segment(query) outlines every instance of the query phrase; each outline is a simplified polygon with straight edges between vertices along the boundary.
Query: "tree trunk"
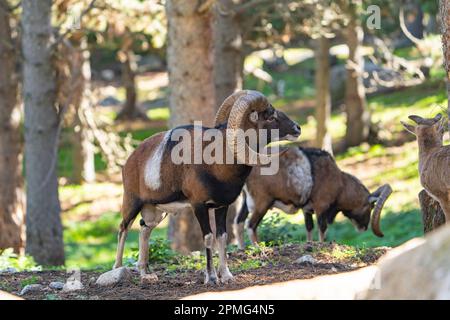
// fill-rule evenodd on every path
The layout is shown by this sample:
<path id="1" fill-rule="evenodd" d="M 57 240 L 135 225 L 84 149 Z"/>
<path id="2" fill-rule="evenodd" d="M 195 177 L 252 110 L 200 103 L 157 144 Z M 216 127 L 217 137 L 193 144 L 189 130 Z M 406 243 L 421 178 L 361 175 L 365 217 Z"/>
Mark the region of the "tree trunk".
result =
<path id="1" fill-rule="evenodd" d="M 330 76 L 330 71 L 329 50 L 330 46 L 329 39 L 321 36 L 317 41 L 316 45 L 315 56 L 316 67 L 315 74 L 316 100 L 316 119 L 317 123 L 316 138 L 315 144 L 317 148 L 322 148 L 332 153 L 332 140 L 328 130 L 331 113 L 331 105 L 330 86 L 329 82 Z"/>
<path id="2" fill-rule="evenodd" d="M 431 197 L 429 195 L 424 189 L 418 194 L 422 213 L 422 217 L 424 228 L 424 233 L 428 233 L 428 232 L 432 231 L 445 223 L 445 215 L 438 202 Z"/>
<path id="3" fill-rule="evenodd" d="M 16 54 L 11 33 L 10 21 L 10 17 L 6 9 L 6 1 L 0 0 L 0 119 L 0 249 L 13 248 L 16 253 L 20 253 L 23 251 L 25 238 L 23 181 L 22 174 L 22 146 L 20 124 L 20 114 L 19 105 L 17 100 L 18 90 L 18 76 L 16 72 Z"/>
<path id="4" fill-rule="evenodd" d="M 122 68 L 122 83 L 125 88 L 126 92 L 126 99 L 124 105 L 122 109 L 117 116 L 116 120 L 133 120 L 140 119 L 145 121 L 149 119 L 146 114 L 137 107 L 136 75 L 137 69 L 136 59 L 134 54 L 132 50 L 127 48 L 123 51 Z"/>
<path id="5" fill-rule="evenodd" d="M 75 58 L 77 70 L 74 70 L 77 77 L 73 82 L 78 84 L 75 88 L 77 91 L 76 95 L 81 98 L 75 100 L 74 111 L 75 111 L 73 123 L 74 132 L 73 139 L 73 182 L 79 184 L 86 182 L 94 182 L 95 178 L 94 139 L 92 133 L 88 128 L 84 117 L 88 108 L 91 108 L 89 98 L 92 93 L 91 88 L 91 78 L 90 55 L 87 46 L 87 41 L 83 37 L 76 47 L 75 52 Z M 82 72 L 77 72 L 79 70 Z"/>
<path id="6" fill-rule="evenodd" d="M 444 67 L 446 71 L 447 92 L 448 100 L 448 119 L 450 119 L 450 4 L 450 0 L 440 0 L 439 5 L 439 12 L 441 29 L 442 37 L 443 55 L 444 59 Z M 450 129 L 450 120 L 449 121 L 449 131 Z"/>
<path id="7" fill-rule="evenodd" d="M 347 69 L 346 92 L 345 101 L 347 120 L 347 126 L 345 138 L 346 147 L 356 146 L 367 140 L 369 135 L 370 121 L 370 114 L 367 108 L 365 89 L 363 83 L 364 61 L 361 50 L 364 33 L 355 11 L 352 5 L 349 10 L 349 15 L 350 20 L 346 30 L 346 40 L 349 51 L 349 55 L 347 63 Z"/>
<path id="8" fill-rule="evenodd" d="M 170 86 L 170 93 L 169 102 L 171 111 L 170 126 L 173 127 L 198 121 L 203 121 L 203 125 L 208 126 L 212 125 L 215 114 L 215 102 L 213 68 L 212 32 L 211 13 L 208 8 L 205 12 L 199 13 L 198 1 L 190 0 L 167 0 L 166 5 L 166 10 L 168 21 L 168 47 L 167 52 Z M 203 242 L 199 225 L 190 209 L 170 217 L 169 236 L 172 242 L 172 247 L 181 252 L 186 252 L 203 248 Z"/>
<path id="9" fill-rule="evenodd" d="M 55 74 L 53 62 L 53 53 L 51 37 L 52 30 L 51 21 L 52 0 L 22 0 L 23 9 L 22 24 L 23 33 L 22 46 L 24 63 L 23 70 L 24 74 L 23 93 L 25 109 L 25 158 L 27 189 L 27 212 L 26 221 L 27 229 L 26 252 L 34 257 L 38 264 L 47 265 L 62 265 L 64 261 L 64 251 L 60 213 L 60 204 L 58 194 L 58 184 L 56 168 L 57 161 L 56 157 L 58 128 L 58 114 L 55 104 L 56 97 Z"/>
<path id="10" fill-rule="evenodd" d="M 215 60 L 214 70 L 216 97 L 216 107 L 219 107 L 224 100 L 235 91 L 242 89 L 243 85 L 243 73 L 244 59 L 242 26 L 240 23 L 240 16 L 231 13 L 236 3 L 232 0 L 220 0 L 216 6 L 214 24 L 214 62 Z"/>

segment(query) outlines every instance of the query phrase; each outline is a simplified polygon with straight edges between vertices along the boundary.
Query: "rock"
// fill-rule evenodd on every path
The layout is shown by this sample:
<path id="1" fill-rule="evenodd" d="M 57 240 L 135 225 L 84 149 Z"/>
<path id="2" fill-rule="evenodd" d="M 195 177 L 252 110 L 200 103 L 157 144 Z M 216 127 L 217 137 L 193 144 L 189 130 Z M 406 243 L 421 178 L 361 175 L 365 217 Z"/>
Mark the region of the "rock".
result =
<path id="1" fill-rule="evenodd" d="M 80 290 L 84 289 L 84 287 L 82 283 L 78 280 L 69 279 L 64 285 L 62 291 L 67 292 L 77 291 Z"/>
<path id="2" fill-rule="evenodd" d="M 90 277 L 88 282 L 88 286 L 90 287 L 94 286 L 96 282 L 96 278 L 94 277 Z"/>
<path id="3" fill-rule="evenodd" d="M 114 286 L 120 283 L 131 281 L 132 277 L 131 272 L 125 267 L 121 267 L 104 273 L 97 279 L 96 284 L 96 285 L 103 286 Z"/>
<path id="4" fill-rule="evenodd" d="M 16 273 L 17 271 L 18 270 L 12 267 L 10 267 L 0 270 L 0 274 L 12 273 Z"/>
<path id="5" fill-rule="evenodd" d="M 365 299 L 383 299 L 432 300 L 441 299 L 446 300 L 450 299 L 450 256 L 448 253 L 450 249 L 450 226 L 442 226 L 436 230 L 427 234 L 425 240 L 421 239 L 414 239 L 397 248 L 393 249 L 381 259 L 378 265 L 378 271 L 373 281 L 374 285 L 358 298 Z"/>
<path id="6" fill-rule="evenodd" d="M 310 264 L 312 265 L 317 264 L 317 260 L 315 259 L 310 255 L 305 255 L 297 259 L 294 263 L 299 264 Z"/>
<path id="7" fill-rule="evenodd" d="M 44 290 L 44 286 L 40 284 L 29 284 L 31 285 L 27 285 L 21 290 L 20 295 L 23 295 L 34 292 L 39 292 Z"/>
<path id="8" fill-rule="evenodd" d="M 56 282 L 52 282 L 49 284 L 49 288 L 55 290 L 63 290 L 64 286 L 64 283 L 62 282 L 54 281 Z"/>

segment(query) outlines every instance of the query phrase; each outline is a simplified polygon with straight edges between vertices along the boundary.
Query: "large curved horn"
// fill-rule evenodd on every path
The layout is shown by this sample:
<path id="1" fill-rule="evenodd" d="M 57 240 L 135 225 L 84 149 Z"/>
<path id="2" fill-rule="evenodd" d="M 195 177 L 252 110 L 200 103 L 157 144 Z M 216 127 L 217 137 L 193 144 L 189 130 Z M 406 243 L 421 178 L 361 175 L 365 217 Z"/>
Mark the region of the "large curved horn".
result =
<path id="1" fill-rule="evenodd" d="M 238 136 L 243 134 L 243 126 L 250 113 L 254 111 L 261 112 L 268 108 L 269 103 L 264 95 L 256 91 L 248 91 L 246 95 L 242 95 L 234 104 L 232 108 L 228 119 L 227 136 L 227 143 L 233 152 L 236 159 L 242 163 L 252 166 L 269 164 L 271 160 L 269 155 L 258 153 L 249 147 L 243 136 Z"/>
<path id="2" fill-rule="evenodd" d="M 379 237 L 383 237 L 384 235 L 381 230 L 380 228 L 380 224 L 381 212 L 386 201 L 393 191 L 389 184 L 385 184 L 377 189 L 372 195 L 373 196 L 377 196 L 378 200 L 376 201 L 375 206 L 372 213 L 371 225 L 373 233 L 377 236 Z"/>
<path id="3" fill-rule="evenodd" d="M 234 93 L 225 99 L 217 111 L 214 123 L 214 126 L 217 126 L 228 121 L 229 116 L 232 108 L 236 101 L 241 97 L 245 95 L 249 94 L 249 90 L 242 90 Z"/>

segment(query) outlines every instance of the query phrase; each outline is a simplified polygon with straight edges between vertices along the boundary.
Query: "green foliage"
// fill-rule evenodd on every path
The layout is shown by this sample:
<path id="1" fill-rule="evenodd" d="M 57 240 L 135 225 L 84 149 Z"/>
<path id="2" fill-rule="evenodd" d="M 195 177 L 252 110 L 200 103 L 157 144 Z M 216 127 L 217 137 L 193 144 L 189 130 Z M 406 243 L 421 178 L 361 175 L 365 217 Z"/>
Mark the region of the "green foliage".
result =
<path id="1" fill-rule="evenodd" d="M 33 276 L 35 275 L 28 277 L 20 281 L 20 284 L 22 288 L 28 285 L 37 284 L 40 282 L 40 278 L 37 276 Z"/>
<path id="2" fill-rule="evenodd" d="M 174 261 L 177 255 L 171 248 L 168 240 L 160 238 L 150 239 L 149 252 L 149 263 L 169 263 Z M 139 251 L 135 249 L 133 256 L 136 261 L 138 260 Z"/>
<path id="3" fill-rule="evenodd" d="M 37 265 L 32 257 L 27 255 L 18 255 L 13 252 L 13 249 L 6 249 L 1 252 L 0 257 L 0 270 L 4 270 L 9 268 L 13 268 L 18 271 L 29 270 L 33 271 L 34 270 L 41 270 L 41 267 Z"/>

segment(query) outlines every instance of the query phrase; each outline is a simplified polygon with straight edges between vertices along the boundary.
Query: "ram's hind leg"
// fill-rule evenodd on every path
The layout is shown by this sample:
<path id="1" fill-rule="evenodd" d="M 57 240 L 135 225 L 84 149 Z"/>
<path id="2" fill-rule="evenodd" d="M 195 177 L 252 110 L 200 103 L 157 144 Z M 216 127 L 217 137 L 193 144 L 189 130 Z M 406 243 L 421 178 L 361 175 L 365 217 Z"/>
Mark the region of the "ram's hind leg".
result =
<path id="1" fill-rule="evenodd" d="M 113 267 L 114 269 L 122 266 L 123 256 L 125 244 L 129 228 L 133 223 L 136 217 L 142 209 L 142 203 L 137 199 L 130 198 L 126 192 L 123 197 L 123 202 L 121 210 L 122 216 L 122 221 L 119 228 L 118 239 L 118 243 L 115 263 Z"/>
<path id="2" fill-rule="evenodd" d="M 145 205 L 142 210 L 141 214 L 142 218 L 140 222 L 141 230 L 140 228 L 139 247 L 139 252 L 138 269 L 140 273 L 142 283 L 143 282 L 150 282 L 158 280 L 156 274 L 148 274 L 149 247 L 149 239 L 152 231 L 164 218 L 167 214 L 152 205 Z"/>
<path id="3" fill-rule="evenodd" d="M 256 204 L 254 211 L 251 214 L 251 216 L 248 223 L 247 230 L 248 235 L 252 244 L 258 247 L 258 243 L 257 228 L 265 215 L 272 205 L 271 203 L 265 203 L 259 202 L 261 203 Z"/>
<path id="4" fill-rule="evenodd" d="M 313 240 L 313 232 L 314 226 L 313 215 L 312 217 L 313 211 L 311 210 L 305 209 L 303 210 L 305 221 L 305 225 L 307 232 L 307 240 L 308 242 L 312 242 Z"/>

